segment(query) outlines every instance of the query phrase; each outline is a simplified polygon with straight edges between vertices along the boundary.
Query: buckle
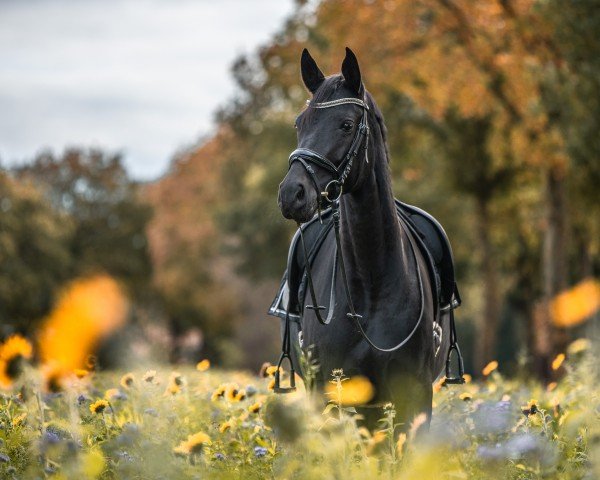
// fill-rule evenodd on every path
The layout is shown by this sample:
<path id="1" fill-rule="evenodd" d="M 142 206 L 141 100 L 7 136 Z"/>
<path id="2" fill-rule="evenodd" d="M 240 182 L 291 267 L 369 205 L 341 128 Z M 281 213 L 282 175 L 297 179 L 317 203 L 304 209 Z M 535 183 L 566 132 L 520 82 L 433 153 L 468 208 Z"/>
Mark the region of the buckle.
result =
<path id="1" fill-rule="evenodd" d="M 340 199 L 343 189 L 343 185 L 337 180 L 331 180 L 325 187 L 324 191 L 321 192 L 321 196 L 325 198 L 328 202 L 333 203 Z"/>

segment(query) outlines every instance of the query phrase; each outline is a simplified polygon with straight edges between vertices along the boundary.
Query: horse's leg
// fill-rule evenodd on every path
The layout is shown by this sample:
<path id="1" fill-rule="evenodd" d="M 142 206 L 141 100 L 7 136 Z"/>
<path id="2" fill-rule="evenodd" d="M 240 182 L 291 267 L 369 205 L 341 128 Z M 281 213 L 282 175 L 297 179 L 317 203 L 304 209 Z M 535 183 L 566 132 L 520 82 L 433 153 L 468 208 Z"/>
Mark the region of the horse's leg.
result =
<path id="1" fill-rule="evenodd" d="M 390 398 L 396 409 L 396 420 L 400 425 L 398 433 L 403 432 L 408 432 L 413 422 L 421 413 L 425 414 L 424 425 L 425 423 L 424 431 L 428 430 L 431 419 L 432 411 L 432 381 L 430 372 L 415 369 L 417 373 L 406 372 L 403 368 L 403 371 L 395 371 L 390 377 L 389 382 Z"/>

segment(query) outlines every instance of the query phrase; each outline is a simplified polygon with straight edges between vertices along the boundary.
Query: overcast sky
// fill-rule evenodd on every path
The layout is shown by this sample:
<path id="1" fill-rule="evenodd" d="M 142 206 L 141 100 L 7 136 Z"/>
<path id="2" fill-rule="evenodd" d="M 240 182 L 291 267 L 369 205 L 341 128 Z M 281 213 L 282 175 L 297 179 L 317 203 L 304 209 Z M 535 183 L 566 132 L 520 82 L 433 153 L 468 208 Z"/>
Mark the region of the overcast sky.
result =
<path id="1" fill-rule="evenodd" d="M 59 152 L 67 145 L 92 145 L 123 152 L 128 169 L 137 179 L 153 179 L 164 172 L 171 157 L 178 147 L 188 145 L 212 130 L 215 109 L 230 98 L 234 90 L 229 67 L 238 54 L 251 52 L 280 28 L 293 7 L 293 0 L 0 0 L 0 165 L 11 165 L 31 158 L 44 146 Z"/>

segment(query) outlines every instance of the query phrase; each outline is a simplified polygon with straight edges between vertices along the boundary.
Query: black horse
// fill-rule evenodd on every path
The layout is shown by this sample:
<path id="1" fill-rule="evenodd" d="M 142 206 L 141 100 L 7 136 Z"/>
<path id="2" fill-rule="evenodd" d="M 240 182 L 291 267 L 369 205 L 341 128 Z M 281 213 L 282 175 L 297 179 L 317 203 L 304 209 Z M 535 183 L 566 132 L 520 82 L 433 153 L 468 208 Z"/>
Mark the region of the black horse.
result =
<path id="1" fill-rule="evenodd" d="M 300 349 L 311 347 L 320 367 L 317 381 L 321 384 L 327 381 L 333 369 L 341 368 L 347 376 L 363 375 L 370 379 L 377 393 L 372 403 L 394 402 L 400 421 L 406 422 L 421 411 L 431 417 L 432 383 L 441 372 L 453 339 L 453 321 L 445 320 L 458 302 L 453 288 L 445 301 L 440 302 L 440 273 L 424 240 L 427 235 L 415 220 L 425 218 L 443 232 L 435 220 L 416 208 L 412 210 L 394 199 L 390 174 L 386 130 L 381 112 L 363 84 L 357 59 L 350 49 L 346 49 L 341 74 L 325 77 L 307 50 L 303 51 L 301 61 L 302 80 L 313 96 L 296 120 L 298 147 L 290 157 L 289 170 L 279 188 L 278 202 L 283 216 L 302 225 L 304 248 L 291 248 L 285 287 L 272 307 L 271 314 L 282 304 L 286 309 L 288 321 L 284 324 L 284 346 L 291 349 L 292 362 L 298 369 Z M 314 304 L 303 308 L 307 291 Z"/>

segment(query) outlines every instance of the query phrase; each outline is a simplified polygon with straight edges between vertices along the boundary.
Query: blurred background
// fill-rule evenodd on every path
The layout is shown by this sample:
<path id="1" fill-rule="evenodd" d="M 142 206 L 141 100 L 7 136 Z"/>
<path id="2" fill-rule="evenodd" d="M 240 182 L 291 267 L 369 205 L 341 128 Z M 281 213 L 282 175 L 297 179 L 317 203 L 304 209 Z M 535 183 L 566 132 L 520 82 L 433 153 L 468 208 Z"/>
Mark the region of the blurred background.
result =
<path id="1" fill-rule="evenodd" d="M 395 196 L 432 213 L 444 225 L 453 246 L 463 305 L 457 312 L 460 343 L 470 372 L 478 373 L 490 360 L 498 360 L 506 373 L 525 369 L 543 378 L 550 376 L 550 362 L 572 339 L 593 335 L 598 324 L 600 257 L 600 3 L 590 0 L 377 0 L 129 1 L 8 1 L 0 2 L 0 338 L 19 332 L 42 345 L 53 335 L 63 339 L 51 348 L 62 352 L 78 341 L 96 350 L 102 368 L 154 362 L 192 362 L 206 357 L 221 366 L 253 369 L 277 357 L 280 321 L 265 315 L 285 267 L 287 248 L 295 226 L 281 217 L 276 204 L 277 186 L 287 171 L 287 156 L 296 143 L 293 121 L 308 96 L 299 78 L 299 56 L 307 46 L 325 74 L 338 73 L 346 45 L 357 53 L 366 85 L 382 109 L 388 126 Z"/>

